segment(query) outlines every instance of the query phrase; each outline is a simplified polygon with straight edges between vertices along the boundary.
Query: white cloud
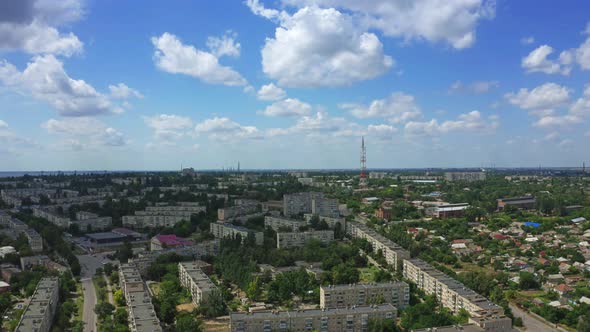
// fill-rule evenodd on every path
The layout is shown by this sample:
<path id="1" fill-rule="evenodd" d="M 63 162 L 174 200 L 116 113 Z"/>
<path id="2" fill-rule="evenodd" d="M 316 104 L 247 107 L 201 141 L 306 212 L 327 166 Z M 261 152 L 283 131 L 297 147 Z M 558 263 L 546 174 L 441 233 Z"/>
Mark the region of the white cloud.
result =
<path id="1" fill-rule="evenodd" d="M 368 27 L 381 30 L 386 36 L 401 37 L 407 40 L 426 40 L 430 42 L 445 42 L 458 49 L 469 47 L 476 41 L 476 27 L 481 20 L 494 18 L 495 12 L 495 1 L 477 0 L 444 1 L 436 0 L 407 1 L 403 0 L 369 0 L 365 1 L 351 0 L 283 0 L 283 2 L 298 7 L 312 5 L 341 8 L 351 12 L 362 20 L 362 24 Z M 272 16 L 277 16 L 278 12 L 274 11 Z"/>
<path id="2" fill-rule="evenodd" d="M 189 129 L 194 125 L 190 118 L 176 115 L 162 114 L 150 117 L 142 117 L 146 125 L 154 130 L 156 138 L 165 141 L 170 141 L 184 136 Z"/>
<path id="3" fill-rule="evenodd" d="M 255 126 L 243 126 L 225 117 L 216 117 L 204 120 L 203 122 L 199 123 L 195 126 L 195 133 L 198 135 L 207 135 L 211 140 L 226 141 L 231 141 L 243 139 L 257 139 L 262 138 L 262 134 Z"/>
<path id="4" fill-rule="evenodd" d="M 220 64 L 217 57 L 212 53 L 200 50 L 190 45 L 185 45 L 174 35 L 167 32 L 158 37 L 152 37 L 151 40 L 156 49 L 154 55 L 154 62 L 159 69 L 169 73 L 178 74 L 185 74 L 199 79 L 207 83 L 214 84 L 223 84 L 229 86 L 246 86 L 247 82 L 240 74 L 229 67 Z"/>
<path id="5" fill-rule="evenodd" d="M 272 83 L 269 84 L 265 85 L 264 85 L 260 88 L 257 94 L 258 99 L 266 101 L 274 101 L 282 99 L 286 97 L 286 92 Z"/>
<path id="6" fill-rule="evenodd" d="M 263 4 L 258 0 L 246 0 L 245 3 L 250 9 L 254 14 L 265 18 L 273 20 L 278 18 L 282 15 L 287 15 L 283 12 L 279 12 L 278 10 L 265 8 Z"/>
<path id="7" fill-rule="evenodd" d="M 499 81 L 475 81 L 471 83 L 466 84 L 461 81 L 455 81 L 451 86 L 448 91 L 451 94 L 467 93 L 480 94 L 489 92 L 493 88 L 499 87 Z"/>
<path id="8" fill-rule="evenodd" d="M 589 22 L 584 32 L 588 36 L 586 40 L 575 50 L 575 58 L 577 62 L 583 70 L 590 70 L 590 24 Z"/>
<path id="9" fill-rule="evenodd" d="M 569 102 L 570 98 L 570 90 L 566 87 L 553 83 L 545 83 L 529 91 L 528 89 L 524 88 L 520 89 L 517 93 L 509 93 L 505 94 L 505 98 L 512 104 L 526 110 L 533 111 L 539 111 L 552 110 L 562 106 Z"/>
<path id="10" fill-rule="evenodd" d="M 416 104 L 414 96 L 406 94 L 402 92 L 393 92 L 391 95 L 383 99 L 373 100 L 368 106 L 357 104 L 344 104 L 340 105 L 341 108 L 348 109 L 351 114 L 356 117 L 361 119 L 368 118 L 374 118 L 378 117 L 387 119 L 393 123 L 399 123 L 406 122 L 410 120 L 419 118 L 423 115 L 420 109 Z"/>
<path id="11" fill-rule="evenodd" d="M 78 0 L 57 1 L 47 0 L 19 0 L 17 1 L 1 1 L 0 6 L 0 50 L 7 50 L 12 51 L 16 50 L 34 54 L 43 53 L 49 53 L 69 56 L 82 51 L 83 43 L 72 33 L 61 33 L 58 28 L 69 23 L 79 20 L 83 16 L 82 1 Z"/>
<path id="12" fill-rule="evenodd" d="M 116 85 L 109 85 L 109 89 L 113 98 L 122 99 L 127 99 L 131 97 L 139 98 L 143 98 L 143 95 L 138 91 L 129 87 L 123 83 L 120 83 Z"/>
<path id="13" fill-rule="evenodd" d="M 333 9 L 322 9 L 315 7 L 307 7 L 301 9 L 291 16 L 285 14 L 280 20 L 280 26 L 276 28 L 274 38 L 267 38 L 262 50 L 262 64 L 264 73 L 269 77 L 277 81 L 281 86 L 300 87 L 340 86 L 374 78 L 384 73 L 392 67 L 394 63 L 393 59 L 383 53 L 383 45 L 375 34 L 363 31 L 354 22 L 352 17 Z"/>
<path id="14" fill-rule="evenodd" d="M 497 116 L 493 115 L 484 118 L 479 111 L 471 111 L 471 112 L 459 115 L 456 120 L 448 120 L 440 123 L 435 119 L 425 122 L 408 122 L 404 127 L 406 134 L 412 136 L 435 136 L 455 132 L 466 132 L 489 133 L 494 131 L 499 125 L 499 120 Z"/>
<path id="15" fill-rule="evenodd" d="M 0 81 L 6 86 L 20 92 L 31 94 L 34 98 L 47 102 L 64 116 L 83 116 L 112 113 L 118 113 L 120 108 L 112 104 L 108 96 L 101 93 L 83 80 L 71 79 L 63 68 L 63 63 L 50 54 L 42 56 L 36 56 L 28 63 L 26 68 L 21 73 L 13 64 L 0 60 Z"/>
<path id="16" fill-rule="evenodd" d="M 521 38 L 520 42 L 524 45 L 529 45 L 534 43 L 535 41 L 534 37 L 530 36 L 529 37 L 525 37 Z"/>
<path id="17" fill-rule="evenodd" d="M 78 117 L 76 118 L 68 118 L 60 120 L 50 119 L 41 125 L 42 128 L 46 129 L 48 133 L 58 135 L 65 137 L 65 145 L 75 150 L 79 150 L 90 147 L 105 146 L 126 146 L 128 142 L 124 134 L 113 128 L 107 126 L 102 122 L 95 118 L 85 117 Z"/>
<path id="18" fill-rule="evenodd" d="M 362 127 L 341 117 L 333 117 L 324 111 L 319 111 L 315 113 L 316 114 L 299 117 L 293 126 L 286 128 L 273 128 L 266 131 L 266 136 L 272 137 L 277 136 L 288 135 L 321 136 L 325 135 L 333 137 L 352 136 L 360 136 L 365 134 L 367 132 Z"/>
<path id="19" fill-rule="evenodd" d="M 218 58 L 224 56 L 239 57 L 241 49 L 241 44 L 235 41 L 236 33 L 229 32 L 221 37 L 208 37 L 206 44 L 209 49 L 214 56 Z"/>
<path id="20" fill-rule="evenodd" d="M 0 120 L 0 147 L 6 148 L 2 150 L 8 153 L 13 154 L 17 153 L 20 148 L 35 147 L 39 146 L 36 142 L 28 138 L 22 137 L 16 134 L 9 126 L 7 122 Z"/>
<path id="21" fill-rule="evenodd" d="M 300 116 L 310 114 L 312 107 L 308 104 L 297 99 L 293 98 L 288 98 L 283 100 L 275 102 L 271 105 L 267 106 L 265 110 L 260 113 L 264 115 L 272 117 L 280 116 L 282 117 L 289 116 Z"/>
<path id="22" fill-rule="evenodd" d="M 560 54 L 559 59 L 554 60 L 548 59 L 548 56 L 552 54 L 554 50 L 550 45 L 542 45 L 532 51 L 525 57 L 521 60 L 521 65 L 528 73 L 537 72 L 542 72 L 548 74 L 556 74 L 569 75 L 571 68 L 572 57 L 571 52 L 565 51 Z"/>
<path id="23" fill-rule="evenodd" d="M 398 130 L 394 127 L 390 125 L 383 124 L 373 125 L 372 124 L 367 127 L 367 134 L 370 136 L 376 137 L 382 139 L 391 139 L 394 133 L 395 134 Z"/>
<path id="24" fill-rule="evenodd" d="M 543 138 L 547 141 L 555 141 L 559 140 L 560 136 L 558 132 L 556 131 L 554 131 L 549 133 Z"/>

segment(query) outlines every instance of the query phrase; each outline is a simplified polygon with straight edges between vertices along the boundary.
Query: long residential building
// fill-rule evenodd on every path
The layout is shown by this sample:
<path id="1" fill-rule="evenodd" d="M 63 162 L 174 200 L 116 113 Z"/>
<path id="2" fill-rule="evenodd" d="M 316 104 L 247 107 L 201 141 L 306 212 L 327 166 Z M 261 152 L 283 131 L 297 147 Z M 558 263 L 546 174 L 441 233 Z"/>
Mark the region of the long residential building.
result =
<path id="1" fill-rule="evenodd" d="M 228 222 L 238 217 L 247 215 L 252 214 L 258 211 L 258 203 L 252 202 L 244 202 L 244 204 L 241 204 L 230 207 L 226 207 L 218 210 L 218 220 L 224 222 Z"/>
<path id="2" fill-rule="evenodd" d="M 29 228 L 24 231 L 23 232 L 27 238 L 32 251 L 35 253 L 38 253 L 43 251 L 43 240 L 39 233 L 34 230 L 35 229 Z"/>
<path id="3" fill-rule="evenodd" d="M 444 176 L 446 181 L 465 181 L 469 182 L 478 181 L 484 181 L 486 178 L 486 173 L 484 172 L 446 172 Z"/>
<path id="4" fill-rule="evenodd" d="M 239 234 L 243 242 L 247 238 L 250 233 L 254 234 L 256 245 L 263 245 L 263 232 L 254 231 L 247 229 L 247 228 L 226 223 L 210 223 L 210 229 L 211 233 L 217 238 L 221 239 L 226 238 L 234 238 Z"/>
<path id="5" fill-rule="evenodd" d="M 36 217 L 42 218 L 47 220 L 57 226 L 63 228 L 68 228 L 70 224 L 70 218 L 68 217 L 59 215 L 55 209 L 50 207 L 44 207 L 38 206 L 38 207 L 32 207 L 33 215 Z"/>
<path id="6" fill-rule="evenodd" d="M 388 303 L 393 305 L 397 308 L 403 308 L 409 305 L 410 295 L 410 291 L 408 283 L 401 282 L 392 282 L 361 284 L 348 284 L 320 286 L 320 308 L 343 308 L 355 306 Z"/>
<path id="7" fill-rule="evenodd" d="M 282 249 L 292 248 L 297 247 L 303 247 L 307 241 L 314 239 L 315 240 L 319 240 L 323 245 L 327 245 L 334 240 L 334 230 L 310 230 L 312 231 L 296 232 L 277 232 L 277 248 Z"/>
<path id="8" fill-rule="evenodd" d="M 301 193 L 285 194 L 283 197 L 283 212 L 284 216 L 289 217 L 295 215 L 310 213 L 315 215 L 338 218 L 340 214 L 338 200 L 334 199 L 326 198 L 324 194 L 319 192 L 299 192 Z"/>
<path id="9" fill-rule="evenodd" d="M 527 210 L 534 209 L 536 206 L 536 201 L 535 197 L 531 196 L 523 196 L 525 197 L 502 198 L 497 200 L 497 209 L 500 211 L 504 210 L 508 206 L 512 206 L 518 209 L 522 209 Z"/>
<path id="10" fill-rule="evenodd" d="M 53 319 L 59 299 L 59 278 L 55 277 L 45 277 L 40 280 L 31 298 L 29 303 L 25 309 L 17 326 L 14 332 L 46 332 L 50 331 Z"/>
<path id="11" fill-rule="evenodd" d="M 230 314 L 230 331 L 235 332 L 260 332 L 283 331 L 308 331 L 331 332 L 354 331 L 369 331 L 369 321 L 374 320 L 395 319 L 397 316 L 397 310 L 392 304 L 380 304 L 382 305 L 364 306 L 359 306 L 347 308 L 307 309 L 292 311 L 262 311 L 249 313 L 241 312 L 235 312 Z"/>
<path id="12" fill-rule="evenodd" d="M 156 315 L 150 296 L 146 287 L 136 266 L 132 264 L 120 264 L 119 270 L 120 285 L 126 300 L 128 314 L 129 326 L 131 332 L 162 332 L 159 320 Z"/>
<path id="13" fill-rule="evenodd" d="M 182 202 L 178 205 L 172 206 L 151 206 L 142 211 L 135 211 L 135 215 L 125 216 L 122 217 L 123 227 L 140 228 L 171 227 L 183 220 L 190 220 L 190 217 L 194 214 L 198 214 L 206 211 L 206 207 L 197 205 L 196 203 L 190 202 Z"/>
<path id="14" fill-rule="evenodd" d="M 189 290 L 192 296 L 193 303 L 198 306 L 202 301 L 207 299 L 213 292 L 217 290 L 217 287 L 203 271 L 202 268 L 204 265 L 202 261 L 195 261 L 191 262 L 183 262 L 179 263 L 179 278 L 181 285 Z M 208 267 L 210 265 L 205 263 Z"/>
<path id="15" fill-rule="evenodd" d="M 381 251 L 387 263 L 391 265 L 396 270 L 402 269 L 403 260 L 410 259 L 410 253 L 406 250 L 397 244 L 378 233 L 376 231 L 361 223 L 355 222 L 349 222 L 346 224 L 347 234 L 355 238 L 366 239 L 372 246 L 374 252 Z"/>
<path id="16" fill-rule="evenodd" d="M 458 313 L 461 309 L 465 309 L 469 313 L 471 322 L 476 324 L 488 331 L 509 331 L 511 328 L 511 319 L 505 316 L 503 308 L 479 294 L 425 262 L 419 259 L 410 259 L 404 260 L 403 273 L 404 277 L 415 284 L 428 295 L 434 295 L 443 306 L 449 309 L 454 313 Z"/>
<path id="17" fill-rule="evenodd" d="M 303 220 L 292 219 L 284 217 L 265 216 L 265 228 L 270 228 L 277 232 L 281 230 L 285 230 L 287 229 L 291 231 L 298 231 L 302 227 L 307 226 L 307 222 Z"/>
<path id="18" fill-rule="evenodd" d="M 70 222 L 71 226 L 73 224 L 77 225 L 79 230 L 85 232 L 89 232 L 99 230 L 104 230 L 110 228 L 112 225 L 112 217 L 101 217 L 94 213 L 84 211 L 80 211 L 76 213 L 76 220 Z"/>

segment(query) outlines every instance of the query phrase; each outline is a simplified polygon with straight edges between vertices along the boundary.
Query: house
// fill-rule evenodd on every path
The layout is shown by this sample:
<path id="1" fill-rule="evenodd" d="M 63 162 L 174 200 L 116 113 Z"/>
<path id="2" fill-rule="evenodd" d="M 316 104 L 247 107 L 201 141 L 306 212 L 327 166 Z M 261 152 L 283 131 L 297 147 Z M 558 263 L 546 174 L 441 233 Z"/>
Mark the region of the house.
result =
<path id="1" fill-rule="evenodd" d="M 568 286 L 565 284 L 560 284 L 556 286 L 552 289 L 555 291 L 561 296 L 563 296 L 574 290 L 574 289 L 569 286 Z"/>
<path id="2" fill-rule="evenodd" d="M 579 224 L 585 222 L 586 220 L 586 218 L 582 217 L 577 217 L 579 218 L 575 218 L 571 219 L 571 222 L 575 224 Z"/>
<path id="3" fill-rule="evenodd" d="M 185 247 L 194 245 L 194 242 L 177 236 L 173 234 L 167 235 L 160 234 L 152 238 L 150 242 L 150 247 L 151 251 L 161 250 L 169 248 Z"/>

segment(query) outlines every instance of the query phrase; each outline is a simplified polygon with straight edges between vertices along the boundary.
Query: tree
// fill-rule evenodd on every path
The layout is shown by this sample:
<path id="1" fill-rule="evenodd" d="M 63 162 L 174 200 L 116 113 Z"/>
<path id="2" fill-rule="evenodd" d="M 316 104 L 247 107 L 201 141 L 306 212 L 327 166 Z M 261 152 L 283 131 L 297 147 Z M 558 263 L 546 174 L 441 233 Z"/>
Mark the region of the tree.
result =
<path id="1" fill-rule="evenodd" d="M 177 332 L 199 332 L 203 331 L 202 322 L 194 317 L 190 314 L 185 312 L 181 312 L 176 319 L 175 328 L 174 330 Z"/>
<path id="2" fill-rule="evenodd" d="M 199 312 L 206 317 L 216 317 L 224 315 L 226 312 L 226 307 L 221 294 L 218 290 L 215 290 L 210 293 L 210 295 L 202 300 L 199 306 Z"/>
<path id="3" fill-rule="evenodd" d="M 98 315 L 99 319 L 103 320 L 107 317 L 111 315 L 115 309 L 113 305 L 107 302 L 103 302 L 96 304 L 96 305 L 94 309 L 95 313 Z"/>
<path id="4" fill-rule="evenodd" d="M 121 289 L 114 291 L 113 299 L 118 306 L 125 306 L 126 302 Z"/>
<path id="5" fill-rule="evenodd" d="M 539 288 L 539 284 L 536 280 L 533 274 L 529 272 L 520 272 L 519 288 L 523 290 L 532 289 L 537 289 Z"/>
<path id="6" fill-rule="evenodd" d="M 251 281 L 248 285 L 248 288 L 246 289 L 246 293 L 249 298 L 253 300 L 257 300 L 260 296 L 262 292 L 262 283 L 260 279 L 261 278 L 256 277 L 255 279 Z"/>

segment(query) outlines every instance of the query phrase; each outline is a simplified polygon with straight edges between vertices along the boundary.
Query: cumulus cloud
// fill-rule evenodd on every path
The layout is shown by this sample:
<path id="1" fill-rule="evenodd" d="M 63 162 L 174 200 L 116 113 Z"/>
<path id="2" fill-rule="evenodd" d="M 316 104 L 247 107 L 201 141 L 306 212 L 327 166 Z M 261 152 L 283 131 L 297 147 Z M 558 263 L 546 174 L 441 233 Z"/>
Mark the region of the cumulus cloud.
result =
<path id="1" fill-rule="evenodd" d="M 48 103 L 64 116 L 84 116 L 113 113 L 118 113 L 122 111 L 120 107 L 114 105 L 107 95 L 99 92 L 92 86 L 84 81 L 70 78 L 63 67 L 63 63 L 50 54 L 41 56 L 36 56 L 28 63 L 26 68 L 21 72 L 12 64 L 6 61 L 0 60 L 0 81 L 6 86 L 16 91 L 29 94 L 37 99 Z"/>
<path id="2" fill-rule="evenodd" d="M 214 118 L 203 120 L 205 121 L 199 123 L 195 126 L 194 130 L 197 135 L 207 135 L 210 139 L 220 141 L 231 141 L 243 139 L 259 139 L 263 137 L 263 135 L 255 126 L 244 126 L 226 117 L 214 117 Z"/>
<path id="3" fill-rule="evenodd" d="M 152 37 L 151 40 L 156 49 L 154 55 L 154 61 L 158 69 L 170 73 L 188 75 L 199 79 L 206 83 L 215 84 L 221 84 L 229 86 L 247 86 L 247 81 L 240 74 L 231 68 L 220 64 L 216 55 L 210 52 L 200 50 L 190 45 L 183 44 L 179 38 L 167 32 L 158 37 Z M 223 53 L 228 51 L 219 48 L 214 51 Z"/>
<path id="4" fill-rule="evenodd" d="M 266 101 L 274 101 L 282 99 L 286 97 L 286 92 L 272 83 L 269 84 L 265 85 L 264 85 L 260 88 L 257 94 L 258 99 Z"/>
<path id="5" fill-rule="evenodd" d="M 419 118 L 422 116 L 421 108 L 416 104 L 414 96 L 406 94 L 402 92 L 393 92 L 388 98 L 373 100 L 369 105 L 353 104 L 341 104 L 340 107 L 344 109 L 348 109 L 351 114 L 356 117 L 361 119 L 368 118 L 374 118 L 378 117 L 387 119 L 391 122 L 396 124 Z"/>
<path id="6" fill-rule="evenodd" d="M 124 134 L 113 128 L 108 126 L 95 118 L 85 117 L 78 117 L 76 118 L 68 118 L 60 120 L 55 119 L 51 119 L 41 124 L 42 128 L 46 129 L 48 133 L 61 136 L 63 139 L 61 145 L 69 146 L 71 149 L 78 150 L 102 146 L 106 146 L 117 147 L 127 145 L 128 141 Z"/>
<path id="7" fill-rule="evenodd" d="M 324 111 L 319 111 L 315 113 L 316 114 L 299 117 L 293 126 L 286 128 L 274 128 L 267 131 L 267 136 L 294 135 L 316 136 L 325 135 L 334 137 L 347 136 L 360 136 L 366 133 L 365 132 L 362 127 L 341 117 L 333 117 Z"/>
<path id="8" fill-rule="evenodd" d="M 271 105 L 267 106 L 265 110 L 260 113 L 266 116 L 275 117 L 300 116 L 310 114 L 312 107 L 308 104 L 297 99 L 293 98 L 288 98 L 283 100 L 275 102 Z"/>
<path id="9" fill-rule="evenodd" d="M 370 136 L 386 140 L 391 139 L 394 134 L 398 131 L 397 128 L 394 127 L 390 125 L 382 124 L 374 125 L 372 124 L 367 126 L 367 134 Z"/>
<path id="10" fill-rule="evenodd" d="M 262 50 L 262 64 L 264 73 L 269 77 L 278 81 L 279 85 L 293 87 L 342 86 L 374 78 L 384 73 L 392 67 L 394 63 L 392 58 L 384 54 L 382 43 L 375 34 L 363 31 L 354 21 L 352 17 L 333 8 L 323 9 L 316 7 L 306 7 L 300 9 L 292 15 L 284 14 L 280 15 L 279 24 L 275 31 L 274 37 L 267 38 Z M 255 13 L 265 12 L 257 9 Z"/>
<path id="11" fill-rule="evenodd" d="M 241 44 L 235 41 L 236 34 L 232 32 L 229 32 L 221 37 L 208 37 L 206 44 L 209 49 L 214 56 L 218 58 L 224 56 L 239 57 L 241 49 Z"/>
<path id="12" fill-rule="evenodd" d="M 528 73 L 537 72 L 542 72 L 548 74 L 558 74 L 567 75 L 571 72 L 572 54 L 568 51 L 563 51 L 560 55 L 558 59 L 552 60 L 547 57 L 555 51 L 550 45 L 542 45 L 532 51 L 525 57 L 521 60 L 521 65 Z"/>
<path id="13" fill-rule="evenodd" d="M 34 141 L 28 138 L 22 137 L 16 134 L 9 126 L 7 122 L 0 120 L 0 146 L 6 147 L 3 151 L 13 154 L 17 152 L 19 148 L 38 147 L 38 144 Z"/>
<path id="14" fill-rule="evenodd" d="M 575 51 L 575 57 L 576 61 L 583 70 L 590 70 L 590 24 L 589 22 L 584 32 L 588 37 Z"/>
<path id="15" fill-rule="evenodd" d="M 80 0 L 53 1 L 49 0 L 20 0 L 16 1 L 0 1 L 0 50 L 17 51 L 22 51 L 33 54 L 44 53 L 58 54 L 68 56 L 82 51 L 83 43 L 72 33 L 63 33 L 58 30 L 59 27 L 78 20 L 82 17 L 83 13 L 82 5 Z"/>
<path id="16" fill-rule="evenodd" d="M 499 86 L 499 81 L 476 81 L 469 83 L 464 83 L 460 80 L 453 83 L 448 90 L 449 94 L 460 94 L 464 93 L 475 94 L 481 94 L 489 92 L 490 90 Z"/>
<path id="17" fill-rule="evenodd" d="M 155 137 L 160 140 L 167 141 L 171 141 L 179 138 L 186 134 L 186 133 L 193 125 L 191 118 L 176 115 L 166 114 L 161 114 L 150 117 L 142 117 L 146 125 L 154 130 Z"/>
<path id="18" fill-rule="evenodd" d="M 123 83 L 120 83 L 116 85 L 109 85 L 109 89 L 113 98 L 122 99 L 127 99 L 132 97 L 139 98 L 143 98 L 143 95 L 138 91 L 129 87 Z"/>
<path id="19" fill-rule="evenodd" d="M 570 89 L 555 83 L 546 83 L 536 87 L 531 90 L 522 87 L 516 94 L 512 92 L 505 94 L 505 98 L 512 104 L 519 107 L 519 108 L 531 111 L 549 111 L 562 106 L 569 102 L 570 98 Z"/>
<path id="20" fill-rule="evenodd" d="M 476 39 L 476 27 L 482 20 L 491 19 L 495 16 L 495 1 L 480 0 L 454 1 L 427 0 L 417 1 L 395 0 L 371 0 L 367 1 L 349 0 L 283 0 L 283 3 L 299 7 L 311 5 L 316 5 L 324 7 L 334 7 L 349 11 L 362 19 L 361 23 L 369 28 L 381 30 L 386 36 L 400 37 L 406 40 L 425 40 L 431 42 L 445 42 L 458 49 L 462 49 L 472 46 Z M 276 17 L 280 13 L 270 11 L 271 16 Z"/>
<path id="21" fill-rule="evenodd" d="M 471 111 L 471 112 L 459 115 L 456 120 L 447 120 L 440 123 L 435 119 L 431 119 L 430 121 L 420 122 L 411 121 L 406 124 L 404 128 L 406 133 L 411 136 L 436 136 L 442 134 L 457 132 L 471 132 L 486 133 L 493 132 L 499 125 L 499 120 L 497 116 L 493 115 L 489 116 L 486 118 L 478 111 Z"/>

